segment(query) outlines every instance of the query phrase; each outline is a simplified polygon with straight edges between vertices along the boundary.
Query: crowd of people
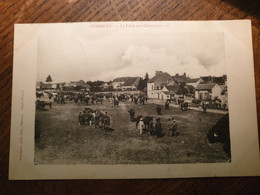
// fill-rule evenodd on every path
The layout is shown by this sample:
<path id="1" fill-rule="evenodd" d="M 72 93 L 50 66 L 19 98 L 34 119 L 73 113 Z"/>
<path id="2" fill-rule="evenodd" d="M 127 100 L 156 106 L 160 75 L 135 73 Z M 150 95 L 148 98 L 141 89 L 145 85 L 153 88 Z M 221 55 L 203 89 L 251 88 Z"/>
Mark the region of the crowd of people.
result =
<path id="1" fill-rule="evenodd" d="M 126 96 L 120 95 L 109 95 L 105 96 L 102 94 L 84 94 L 80 93 L 76 94 L 64 93 L 60 92 L 55 94 L 48 93 L 48 97 L 49 101 L 48 104 L 41 101 L 37 100 L 36 109 L 41 109 L 48 105 L 51 109 L 52 101 L 58 104 L 64 104 L 70 102 L 84 102 L 91 105 L 99 102 L 102 104 L 103 100 L 108 99 L 112 106 L 119 106 L 119 101 L 129 100 L 135 104 L 143 105 L 148 102 L 147 96 L 139 95 L 132 95 Z M 136 122 L 136 129 L 139 129 L 140 134 L 148 133 L 153 136 L 162 137 L 166 134 L 163 131 L 160 117 L 156 118 L 151 117 L 147 116 L 145 117 L 139 116 L 135 119 L 135 111 L 133 108 L 127 111 L 130 113 L 130 122 Z M 78 114 L 78 122 L 80 126 L 93 126 L 96 128 L 109 129 L 110 123 L 110 118 L 107 114 L 107 112 L 104 113 L 99 110 L 95 110 L 88 107 Z M 167 134 L 171 137 L 178 135 L 177 130 L 177 126 L 176 122 L 173 117 L 169 119 L 167 128 L 169 133 Z M 161 105 L 157 104 L 156 109 L 157 115 L 162 115 L 162 110 Z M 165 101 L 165 109 L 169 111 L 169 101 Z"/>
<path id="2" fill-rule="evenodd" d="M 162 137 L 166 134 L 163 132 L 161 121 L 161 118 L 157 118 L 155 124 L 154 124 L 153 120 L 149 121 L 146 125 L 146 121 L 141 117 L 137 125 L 137 127 L 139 130 L 140 135 L 145 134 L 143 133 L 148 133 L 152 136 Z M 168 126 L 167 124 L 168 135 L 169 137 L 178 136 L 179 134 L 177 131 L 177 124 L 174 118 L 173 117 L 169 119 L 168 120 Z"/>
<path id="3" fill-rule="evenodd" d="M 136 122 L 136 131 L 139 130 L 139 134 L 141 135 L 145 133 L 148 133 L 153 136 L 162 137 L 166 134 L 163 132 L 161 121 L 161 119 L 160 117 L 156 119 L 155 124 L 154 122 L 154 118 L 150 116 L 144 116 L 146 117 L 141 116 L 137 116 L 135 119 L 135 110 L 132 108 L 128 110 L 128 111 L 130 115 L 130 121 L 132 122 Z M 169 133 L 168 134 L 169 137 L 178 136 L 179 134 L 177 131 L 177 124 L 174 118 L 175 117 L 169 118 L 167 128 Z M 160 114 L 161 116 L 161 109 L 160 105 L 157 105 L 156 110 L 159 116 Z"/>
<path id="4" fill-rule="evenodd" d="M 137 106 L 138 103 L 144 105 L 146 102 L 147 104 L 148 99 L 147 96 L 141 95 L 137 96 L 136 94 L 136 96 L 132 95 L 130 97 L 131 101 L 135 103 Z"/>

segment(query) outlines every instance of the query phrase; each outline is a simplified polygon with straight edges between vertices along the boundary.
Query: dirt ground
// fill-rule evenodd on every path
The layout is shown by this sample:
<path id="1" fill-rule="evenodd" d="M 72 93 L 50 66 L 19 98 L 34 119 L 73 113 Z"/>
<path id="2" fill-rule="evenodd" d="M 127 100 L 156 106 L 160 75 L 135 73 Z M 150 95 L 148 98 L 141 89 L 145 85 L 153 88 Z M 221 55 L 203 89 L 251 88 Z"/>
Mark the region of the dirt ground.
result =
<path id="1" fill-rule="evenodd" d="M 155 104 L 137 105 L 130 101 L 120 102 L 119 107 L 113 107 L 107 100 L 101 105 L 87 105 L 83 103 L 68 103 L 63 105 L 54 103 L 49 111 L 36 111 L 36 132 L 39 137 L 35 141 L 35 164 L 163 164 L 186 163 L 205 163 L 228 162 L 227 156 L 223 149 L 221 143 L 209 144 L 206 135 L 208 131 L 223 115 L 211 113 L 202 113 L 193 110 L 183 111 L 177 108 L 170 108 L 170 110 L 165 110 L 162 106 L 162 115 L 160 116 L 165 137 L 159 138 L 147 134 L 139 135 L 139 131 L 136 132 L 135 123 L 130 121 L 130 117 L 127 109 L 134 108 L 137 115 L 158 117 Z M 94 109 L 98 109 L 103 112 L 107 112 L 111 119 L 111 127 L 115 129 L 109 132 L 90 126 L 80 126 L 78 122 L 78 115 L 86 106 Z M 178 125 L 179 136 L 175 137 L 169 137 L 167 130 L 167 121 L 169 117 L 174 117 Z"/>

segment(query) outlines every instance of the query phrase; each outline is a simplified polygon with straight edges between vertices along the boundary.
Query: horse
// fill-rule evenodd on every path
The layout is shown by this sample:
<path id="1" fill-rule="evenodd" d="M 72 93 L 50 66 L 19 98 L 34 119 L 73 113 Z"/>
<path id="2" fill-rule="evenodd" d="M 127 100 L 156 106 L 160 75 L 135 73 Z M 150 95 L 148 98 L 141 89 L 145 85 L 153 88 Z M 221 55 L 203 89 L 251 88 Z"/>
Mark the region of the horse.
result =
<path id="1" fill-rule="evenodd" d="M 47 111 L 49 110 L 44 107 L 47 105 L 49 105 L 51 109 L 51 102 L 49 102 L 37 100 L 36 103 L 36 110 Z"/>
<path id="2" fill-rule="evenodd" d="M 207 136 L 209 143 L 216 143 L 218 142 L 223 144 L 223 150 L 225 151 L 229 158 L 231 158 L 230 138 L 229 125 L 229 114 L 226 114 L 218 121 L 217 122 L 209 131 L 207 135 Z"/>
<path id="3" fill-rule="evenodd" d="M 44 94 L 39 92 L 36 92 L 36 97 L 38 98 L 42 98 L 40 97 L 44 96 Z"/>
<path id="4" fill-rule="evenodd" d="M 102 105 L 103 103 L 103 98 L 98 98 L 96 99 L 96 103 L 97 105 L 99 101 Z"/>
<path id="5" fill-rule="evenodd" d="M 118 108 L 119 104 L 119 102 L 116 98 L 116 100 L 114 100 L 114 106 L 117 106 Z"/>

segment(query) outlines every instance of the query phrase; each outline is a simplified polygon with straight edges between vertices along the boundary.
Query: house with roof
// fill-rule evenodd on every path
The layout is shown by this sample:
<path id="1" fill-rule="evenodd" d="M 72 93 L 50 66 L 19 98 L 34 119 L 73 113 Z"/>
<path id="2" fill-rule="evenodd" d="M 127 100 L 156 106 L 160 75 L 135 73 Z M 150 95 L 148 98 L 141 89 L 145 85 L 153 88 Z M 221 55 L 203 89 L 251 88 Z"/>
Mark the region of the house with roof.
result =
<path id="1" fill-rule="evenodd" d="M 200 77 L 201 81 L 200 83 L 205 83 L 203 84 L 210 83 L 215 83 L 219 85 L 227 85 L 227 75 L 222 75 L 224 76 L 215 77 L 217 76 L 204 76 Z"/>
<path id="2" fill-rule="evenodd" d="M 69 88 L 76 87 L 77 85 L 77 81 L 69 81 L 71 82 L 66 82 L 64 86 L 64 87 Z"/>
<path id="3" fill-rule="evenodd" d="M 136 90 L 138 85 L 141 78 L 139 77 L 130 77 L 121 85 L 121 89 L 126 90 Z"/>
<path id="4" fill-rule="evenodd" d="M 195 89 L 195 99 L 200 100 L 213 100 L 217 98 L 220 99 L 222 95 L 223 94 L 221 94 L 223 90 L 222 89 L 218 84 L 214 83 L 207 83 L 205 84 L 199 84 Z"/>
<path id="5" fill-rule="evenodd" d="M 193 86 L 195 88 L 202 82 L 202 78 L 195 78 L 193 79 L 189 79 L 189 80 L 186 84 L 186 85 Z"/>
<path id="6" fill-rule="evenodd" d="M 111 84 L 114 89 L 121 89 L 121 86 L 125 83 L 126 79 L 127 81 L 129 77 L 117 77 L 119 78 L 115 78 L 112 82 Z"/>
<path id="7" fill-rule="evenodd" d="M 68 83 L 65 83 L 63 86 L 63 88 L 70 89 L 79 88 L 84 89 L 88 91 L 90 91 L 91 86 L 84 81 L 82 80 L 78 81 L 72 81 Z"/>
<path id="8" fill-rule="evenodd" d="M 222 75 L 224 76 L 217 77 L 213 77 L 213 83 L 217 83 L 219 85 L 223 85 L 227 86 L 227 75 Z"/>
<path id="9" fill-rule="evenodd" d="M 170 76 L 167 72 L 157 71 L 156 72 L 154 77 L 148 81 L 147 86 L 147 97 L 150 98 L 155 98 L 160 99 L 160 94 L 163 90 L 164 86 L 166 86 L 173 85 L 175 82 L 171 75 Z"/>
<path id="10" fill-rule="evenodd" d="M 36 89 L 41 89 L 41 88 L 43 84 L 43 82 L 41 81 L 37 81 L 36 84 Z"/>
<path id="11" fill-rule="evenodd" d="M 85 91 L 90 91 L 91 87 L 91 86 L 84 81 L 83 80 L 79 80 L 81 81 L 76 82 L 76 87 L 78 87 L 87 90 Z"/>
<path id="12" fill-rule="evenodd" d="M 173 99 L 172 97 L 173 95 L 168 91 L 161 91 L 160 94 L 160 99 L 164 100 L 168 100 Z"/>
<path id="13" fill-rule="evenodd" d="M 171 77 L 174 79 L 175 83 L 181 84 L 182 85 L 186 85 L 186 83 L 190 81 L 190 78 L 186 76 L 186 73 L 182 74 L 184 75 L 174 74 L 176 75 Z"/>
<path id="14" fill-rule="evenodd" d="M 173 99 L 179 96 L 181 92 L 180 85 L 176 84 L 172 84 L 174 85 L 164 85 L 161 92 L 160 93 L 159 99 L 166 100 L 166 99 L 168 100 Z"/>
<path id="15" fill-rule="evenodd" d="M 36 82 L 36 89 L 46 89 L 44 90 L 49 89 L 56 89 L 57 85 L 57 83 L 49 82 L 45 82 L 39 81 L 41 82 Z"/>

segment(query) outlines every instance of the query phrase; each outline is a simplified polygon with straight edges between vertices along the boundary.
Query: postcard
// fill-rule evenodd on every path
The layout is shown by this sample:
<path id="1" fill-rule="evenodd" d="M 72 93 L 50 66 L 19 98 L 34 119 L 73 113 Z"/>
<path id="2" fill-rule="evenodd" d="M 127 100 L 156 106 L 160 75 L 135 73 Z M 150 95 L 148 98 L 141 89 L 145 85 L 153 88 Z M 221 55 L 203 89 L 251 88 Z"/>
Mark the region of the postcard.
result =
<path id="1" fill-rule="evenodd" d="M 228 21 L 108 22 L 29 24 L 15 24 L 13 78 L 11 130 L 9 174 L 9 180 L 54 179 L 112 179 L 204 177 L 251 176 L 260 175 L 259 147 L 256 108 L 251 26 L 249 19 Z"/>

